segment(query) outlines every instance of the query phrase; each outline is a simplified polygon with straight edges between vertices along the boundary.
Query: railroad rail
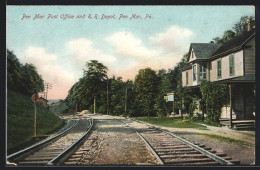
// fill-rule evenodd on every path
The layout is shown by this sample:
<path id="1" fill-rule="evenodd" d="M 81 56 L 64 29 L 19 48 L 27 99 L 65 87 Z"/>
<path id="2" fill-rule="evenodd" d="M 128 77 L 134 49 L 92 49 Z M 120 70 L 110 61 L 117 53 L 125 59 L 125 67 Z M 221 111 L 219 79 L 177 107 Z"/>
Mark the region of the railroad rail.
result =
<path id="1" fill-rule="evenodd" d="M 133 120 L 129 120 L 121 121 L 124 123 L 136 133 L 144 142 L 156 158 L 160 165 L 219 165 L 236 165 L 241 162 L 238 160 L 233 160 L 229 157 L 227 157 L 225 153 L 219 152 L 218 153 L 210 148 L 205 147 L 205 145 L 196 143 L 194 144 L 185 140 L 166 130 L 164 130 L 156 126 L 151 125 L 140 121 Z M 144 124 L 148 126 L 147 128 L 138 129 L 130 125 L 134 121 Z"/>
<path id="2" fill-rule="evenodd" d="M 7 160 L 20 166 L 35 165 L 56 165 L 60 163 L 65 159 L 69 156 L 68 155 L 72 153 L 81 143 L 85 138 L 88 132 L 89 132 L 93 125 L 93 119 L 81 119 L 74 122 L 73 126 L 58 134 L 53 137 L 50 138 L 42 141 L 32 146 L 15 153 L 8 156 L 7 155 Z M 82 127 L 86 126 L 86 121 L 90 122 L 87 128 L 87 130 Z"/>

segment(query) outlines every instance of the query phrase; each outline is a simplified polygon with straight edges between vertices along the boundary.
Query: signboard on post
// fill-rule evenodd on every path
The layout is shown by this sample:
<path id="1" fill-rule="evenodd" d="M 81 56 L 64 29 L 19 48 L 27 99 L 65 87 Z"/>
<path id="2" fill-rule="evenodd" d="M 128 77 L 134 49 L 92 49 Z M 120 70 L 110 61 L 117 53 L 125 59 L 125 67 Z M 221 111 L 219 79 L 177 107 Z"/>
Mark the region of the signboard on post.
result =
<path id="1" fill-rule="evenodd" d="M 167 101 L 174 101 L 174 95 L 172 94 L 173 95 L 168 95 L 167 97 Z"/>
<path id="2" fill-rule="evenodd" d="M 34 102 L 38 102 L 39 100 L 39 95 L 38 94 L 34 94 L 34 96 L 33 94 L 31 98 L 34 103 L 34 138 L 35 136 L 36 138 L 37 134 L 36 131 L 37 133 L 36 128 L 37 130 L 36 123 L 36 103 Z"/>
<path id="3" fill-rule="evenodd" d="M 34 94 L 34 96 L 33 94 L 31 98 L 33 102 L 38 102 L 39 100 L 39 95 L 38 94 Z"/>

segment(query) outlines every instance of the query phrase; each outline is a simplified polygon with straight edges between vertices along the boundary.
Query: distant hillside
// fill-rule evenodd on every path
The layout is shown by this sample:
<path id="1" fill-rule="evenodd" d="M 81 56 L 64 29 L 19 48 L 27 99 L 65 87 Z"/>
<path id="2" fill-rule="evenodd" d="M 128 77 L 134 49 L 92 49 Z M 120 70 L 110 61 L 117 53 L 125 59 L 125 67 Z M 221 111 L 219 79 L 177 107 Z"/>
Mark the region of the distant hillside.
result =
<path id="1" fill-rule="evenodd" d="M 7 147 L 8 151 L 16 149 L 21 145 L 24 145 L 25 143 L 32 142 L 34 133 L 34 125 L 33 127 L 34 119 L 34 104 L 31 99 L 31 97 L 15 92 L 11 90 L 8 90 L 7 99 Z M 61 119 L 50 111 L 43 107 L 37 103 L 37 136 L 45 135 L 59 127 L 62 123 Z"/>
<path id="2" fill-rule="evenodd" d="M 48 103 L 49 105 L 55 103 L 57 103 L 62 100 L 60 99 L 48 99 Z"/>
<path id="3" fill-rule="evenodd" d="M 58 103 L 56 104 L 50 105 L 50 110 L 58 114 L 68 114 L 69 112 L 69 108 L 66 103 L 67 102 L 60 102 L 62 103 Z"/>

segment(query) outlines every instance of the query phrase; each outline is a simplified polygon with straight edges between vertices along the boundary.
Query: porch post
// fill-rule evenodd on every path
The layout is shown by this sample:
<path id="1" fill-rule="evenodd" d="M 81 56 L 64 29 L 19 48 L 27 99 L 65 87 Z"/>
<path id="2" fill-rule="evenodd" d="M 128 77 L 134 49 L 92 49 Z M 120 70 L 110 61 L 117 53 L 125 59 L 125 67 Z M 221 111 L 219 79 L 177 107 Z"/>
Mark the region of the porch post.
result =
<path id="1" fill-rule="evenodd" d="M 243 84 L 243 110 L 244 112 L 243 117 L 245 121 L 246 119 L 246 93 L 245 88 L 246 90 L 246 86 L 247 85 Z"/>
<path id="2" fill-rule="evenodd" d="M 183 115 L 184 105 L 184 100 L 182 96 L 181 103 L 181 109 L 182 107 L 181 114 L 181 119 L 183 119 Z"/>
<path id="3" fill-rule="evenodd" d="M 230 125 L 232 128 L 232 90 L 231 92 L 232 87 L 230 83 L 229 86 L 229 97 L 230 101 L 229 99 L 230 103 Z"/>

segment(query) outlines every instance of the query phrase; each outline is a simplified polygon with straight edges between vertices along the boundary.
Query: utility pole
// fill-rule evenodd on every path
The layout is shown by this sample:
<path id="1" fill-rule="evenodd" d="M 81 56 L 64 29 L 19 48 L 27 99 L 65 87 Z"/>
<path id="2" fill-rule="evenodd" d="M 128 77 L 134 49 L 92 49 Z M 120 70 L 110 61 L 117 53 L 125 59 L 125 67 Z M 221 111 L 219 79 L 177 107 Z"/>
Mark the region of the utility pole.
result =
<path id="1" fill-rule="evenodd" d="M 127 112 L 127 86 L 126 84 L 125 95 L 125 116 Z"/>
<path id="2" fill-rule="evenodd" d="M 46 99 L 47 100 L 48 89 L 52 89 L 52 84 L 48 83 L 45 83 L 46 93 L 45 91 L 46 97 L 45 95 Z"/>
<path id="3" fill-rule="evenodd" d="M 34 100 L 34 137 L 38 136 L 37 135 L 37 127 L 35 126 L 37 126 L 36 122 L 37 124 L 36 119 L 36 103 Z"/>
<path id="4" fill-rule="evenodd" d="M 107 80 L 107 115 L 109 115 L 109 97 L 108 84 L 108 78 Z"/>
<path id="5" fill-rule="evenodd" d="M 94 114 L 96 114 L 96 96 L 94 96 Z"/>

